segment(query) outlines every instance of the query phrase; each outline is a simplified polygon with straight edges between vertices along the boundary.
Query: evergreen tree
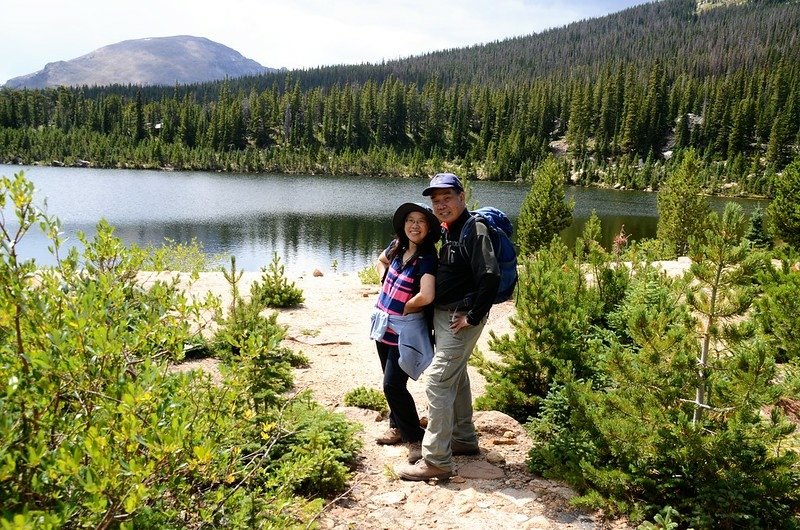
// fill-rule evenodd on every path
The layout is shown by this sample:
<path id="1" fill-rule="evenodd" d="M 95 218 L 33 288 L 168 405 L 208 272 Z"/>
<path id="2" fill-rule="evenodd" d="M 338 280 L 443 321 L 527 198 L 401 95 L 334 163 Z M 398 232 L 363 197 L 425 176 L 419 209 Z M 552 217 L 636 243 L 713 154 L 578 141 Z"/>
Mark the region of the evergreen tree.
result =
<path id="1" fill-rule="evenodd" d="M 678 119 L 675 130 L 675 141 L 674 139 L 675 148 L 684 148 L 690 145 L 691 134 L 688 114 L 682 114 Z"/>
<path id="2" fill-rule="evenodd" d="M 733 351 L 731 343 L 739 340 L 730 323 L 735 318 L 744 314 L 755 299 L 756 291 L 755 273 L 764 265 L 764 255 L 752 251 L 749 241 L 744 237 L 748 224 L 740 206 L 735 203 L 728 203 L 721 218 L 713 211 L 709 216 L 708 227 L 703 234 L 690 237 L 692 266 L 690 270 L 696 282 L 692 284 L 687 300 L 695 313 L 701 316 L 701 348 L 699 362 L 699 381 L 696 393 L 694 416 L 694 423 L 699 422 L 708 403 L 709 371 L 722 370 L 729 360 L 720 351 Z M 716 355 L 712 355 L 712 348 L 716 348 Z"/>
<path id="3" fill-rule="evenodd" d="M 583 157 L 586 152 L 590 125 L 590 117 L 591 115 L 589 97 L 589 87 L 580 84 L 575 87 L 571 97 L 571 105 L 566 138 L 570 149 L 575 157 L 579 159 Z"/>
<path id="4" fill-rule="evenodd" d="M 710 208 L 707 200 L 702 194 L 702 182 L 700 172 L 700 160 L 693 148 L 685 152 L 679 165 L 659 189 L 657 203 L 659 216 L 657 228 L 657 238 L 678 256 L 684 256 L 689 248 L 689 237 L 701 233 Z"/>
<path id="5" fill-rule="evenodd" d="M 779 112 L 773 121 L 766 152 L 766 163 L 772 165 L 777 169 L 782 168 L 787 162 L 789 155 L 789 144 L 793 134 L 790 128 L 790 115 L 786 112 Z"/>
<path id="6" fill-rule="evenodd" d="M 761 249 L 772 249 L 772 241 L 767 232 L 765 222 L 764 211 L 759 205 L 751 214 L 749 227 L 747 231 L 746 238 L 754 248 Z"/>
<path id="7" fill-rule="evenodd" d="M 572 212 L 575 200 L 565 201 L 565 189 L 566 173 L 564 167 L 554 157 L 546 159 L 534 174 L 533 183 L 521 206 L 517 229 L 517 244 L 522 255 L 530 255 L 546 244 L 563 229 L 569 226 L 572 220 Z"/>
<path id="8" fill-rule="evenodd" d="M 133 131 L 133 135 L 134 141 L 139 142 L 145 138 L 145 123 L 143 107 L 144 107 L 141 90 L 137 92 L 135 106 L 135 123 Z"/>
<path id="9" fill-rule="evenodd" d="M 752 141 L 751 134 L 752 123 L 753 119 L 752 114 L 752 106 L 749 100 L 743 100 L 737 105 L 729 135 L 728 142 L 728 150 L 727 157 L 731 159 L 748 151 L 750 142 Z"/>
<path id="10" fill-rule="evenodd" d="M 762 336 L 772 349 L 777 362 L 783 363 L 796 362 L 800 359 L 800 295 L 800 274 L 792 268 L 789 262 L 784 260 L 781 267 L 768 267 L 764 279 L 764 293 L 755 301 L 754 320 L 758 326 Z"/>
<path id="11" fill-rule="evenodd" d="M 652 267 L 639 267 L 621 305 L 609 318 L 611 327 L 591 339 L 590 362 L 595 361 L 595 377 L 559 381 L 538 404 L 540 412 L 530 423 L 529 431 L 535 442 L 527 460 L 532 473 L 565 479 L 585 494 L 575 499 L 580 505 L 622 510 L 636 520 L 652 517 L 665 506 L 674 507 L 680 527 L 704 529 L 735 528 L 744 520 L 749 528 L 798 528 L 797 454 L 782 449 L 793 429 L 777 410 L 767 419 L 761 412 L 763 406 L 772 406 L 791 389 L 773 384 L 774 364 L 758 341 L 744 340 L 734 350 L 721 353 L 711 381 L 716 408 L 699 427 L 692 424 L 692 400 L 687 399 L 697 381 L 697 337 L 690 308 L 683 302 L 688 279 L 673 280 Z"/>
<path id="12" fill-rule="evenodd" d="M 585 338 L 588 334 L 598 308 L 596 293 L 587 287 L 580 264 L 570 253 L 561 241 L 553 240 L 548 247 L 542 249 L 535 257 L 523 260 L 516 302 L 516 313 L 512 320 L 513 334 L 500 337 L 492 336 L 489 347 L 500 357 L 500 362 L 490 362 L 478 356 L 479 371 L 487 378 L 487 392 L 476 400 L 476 407 L 488 410 L 500 410 L 522 422 L 536 415 L 541 398 L 545 397 L 554 381 L 590 376 L 591 368 L 585 359 L 586 347 Z"/>
<path id="13" fill-rule="evenodd" d="M 782 174 L 775 176 L 775 198 L 767 208 L 767 213 L 773 234 L 795 248 L 800 249 L 800 158 L 786 167 Z"/>

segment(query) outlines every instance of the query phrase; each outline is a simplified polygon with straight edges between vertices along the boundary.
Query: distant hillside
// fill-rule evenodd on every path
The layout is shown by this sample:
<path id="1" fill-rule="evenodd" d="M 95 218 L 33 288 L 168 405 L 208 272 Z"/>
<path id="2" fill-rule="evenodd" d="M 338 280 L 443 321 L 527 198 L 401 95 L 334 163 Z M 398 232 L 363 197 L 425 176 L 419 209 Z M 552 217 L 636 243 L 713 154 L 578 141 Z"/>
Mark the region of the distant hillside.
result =
<path id="1" fill-rule="evenodd" d="M 800 154 L 800 0 L 757 0 L 699 10 L 694 0 L 659 0 L 596 19 L 581 21 L 533 35 L 376 64 L 346 65 L 244 76 L 227 80 L 184 85 L 88 87 L 79 89 L 0 90 L 0 161 L 89 165 L 96 167 L 167 167 L 179 169 L 340 174 L 424 176 L 446 168 L 475 179 L 530 179 L 541 162 L 553 153 L 563 156 L 575 183 L 655 190 L 688 149 L 702 154 L 705 184 L 710 192 L 770 195 L 776 174 Z"/>
<path id="2" fill-rule="evenodd" d="M 155 85 L 189 84 L 273 72 L 278 70 L 265 67 L 228 47 L 205 38 L 189 36 L 166 37 L 129 40 L 106 46 L 73 60 L 48 63 L 43 70 L 9 80 L 5 86 L 9 88 L 32 88 L 37 89 L 58 86 Z"/>
<path id="3" fill-rule="evenodd" d="M 796 36 L 800 17 L 800 0 L 661 0 L 635 6 L 607 16 L 579 21 L 541 32 L 467 47 L 442 50 L 378 64 L 325 66 L 292 72 L 292 78 L 304 89 L 350 83 L 382 82 L 391 77 L 421 86 L 433 78 L 445 86 L 469 84 L 498 87 L 530 83 L 549 78 L 561 83 L 568 79 L 596 80 L 607 67 L 629 66 L 646 75 L 655 60 L 663 60 L 669 79 L 690 75 L 700 78 L 724 75 L 740 69 L 753 70 L 782 62 L 800 62 L 800 41 Z M 255 86 L 264 90 L 283 79 L 283 75 L 266 75 Z M 246 89 L 254 84 L 252 79 L 243 79 L 241 88 Z"/>

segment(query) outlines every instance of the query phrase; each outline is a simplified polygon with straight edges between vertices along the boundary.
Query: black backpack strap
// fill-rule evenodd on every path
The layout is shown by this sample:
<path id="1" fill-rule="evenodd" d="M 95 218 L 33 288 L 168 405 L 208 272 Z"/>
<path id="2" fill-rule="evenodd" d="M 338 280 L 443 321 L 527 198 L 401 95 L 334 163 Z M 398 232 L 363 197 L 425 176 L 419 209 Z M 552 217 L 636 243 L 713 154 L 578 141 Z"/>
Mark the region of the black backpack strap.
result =
<path id="1" fill-rule="evenodd" d="M 488 228 L 488 224 L 481 215 L 470 211 L 470 218 L 465 222 L 459 235 L 458 244 L 463 259 L 468 263 L 470 262 L 470 257 L 467 249 L 466 240 L 469 234 L 469 230 L 475 230 L 475 224 L 478 222 L 482 222 Z"/>

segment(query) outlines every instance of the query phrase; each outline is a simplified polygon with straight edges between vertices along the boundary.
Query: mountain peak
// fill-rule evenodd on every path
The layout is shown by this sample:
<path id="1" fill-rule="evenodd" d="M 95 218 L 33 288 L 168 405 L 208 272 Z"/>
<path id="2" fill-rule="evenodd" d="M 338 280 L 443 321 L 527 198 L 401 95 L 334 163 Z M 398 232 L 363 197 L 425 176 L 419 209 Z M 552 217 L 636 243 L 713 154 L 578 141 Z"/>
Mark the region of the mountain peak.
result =
<path id="1" fill-rule="evenodd" d="M 58 61 L 49 63 L 40 71 L 11 79 L 4 85 L 8 88 L 43 88 L 56 86 L 109 85 L 114 84 L 129 85 L 162 85 L 187 84 L 265 73 L 276 70 L 265 67 L 230 48 L 203 37 L 182 35 L 166 37 L 152 37 L 124 41 L 99 48 L 87 54 L 68 61 Z"/>

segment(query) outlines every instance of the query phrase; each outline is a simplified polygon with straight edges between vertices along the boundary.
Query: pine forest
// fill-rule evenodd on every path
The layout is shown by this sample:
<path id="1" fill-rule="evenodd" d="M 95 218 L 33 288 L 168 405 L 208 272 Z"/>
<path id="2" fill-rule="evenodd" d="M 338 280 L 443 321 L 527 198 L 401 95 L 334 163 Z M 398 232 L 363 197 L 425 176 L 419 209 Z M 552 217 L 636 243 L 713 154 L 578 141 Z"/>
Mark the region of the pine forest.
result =
<path id="1" fill-rule="evenodd" d="M 568 155 L 572 183 L 657 190 L 674 154 L 690 146 L 702 155 L 704 188 L 709 193 L 772 196 L 776 176 L 797 155 L 800 132 L 800 44 L 800 5 L 796 2 L 753 2 L 698 12 L 692 0 L 664 0 L 533 35 L 378 64 L 344 65 L 284 72 L 192 86 L 156 87 L 116 86 L 0 91 L 0 162 L 255 172 L 421 176 L 449 168 L 471 178 L 506 180 L 530 178 L 537 165 L 552 152 Z"/>

